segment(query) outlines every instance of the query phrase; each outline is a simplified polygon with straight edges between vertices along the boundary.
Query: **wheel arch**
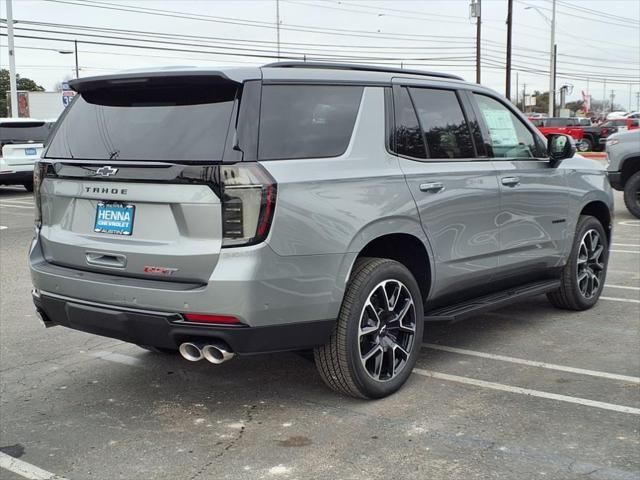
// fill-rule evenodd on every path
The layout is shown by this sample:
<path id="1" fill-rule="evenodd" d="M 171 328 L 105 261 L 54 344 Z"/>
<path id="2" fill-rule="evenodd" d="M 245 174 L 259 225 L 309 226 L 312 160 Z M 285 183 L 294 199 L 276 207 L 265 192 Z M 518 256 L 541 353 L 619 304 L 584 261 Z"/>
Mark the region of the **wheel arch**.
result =
<path id="1" fill-rule="evenodd" d="M 623 187 L 626 183 L 636 172 L 640 171 L 640 156 L 635 155 L 625 159 L 622 163 L 622 168 L 620 168 L 621 176 L 621 183 Z"/>
<path id="2" fill-rule="evenodd" d="M 603 226 L 607 235 L 607 238 L 609 245 L 611 240 L 612 222 L 612 217 L 611 212 L 606 203 L 600 200 L 592 200 L 585 204 L 580 211 L 580 215 L 589 215 L 598 219 Z"/>
<path id="3" fill-rule="evenodd" d="M 395 219 L 395 221 L 388 219 L 381 219 L 363 230 L 358 236 L 350 250 L 357 253 L 349 267 L 348 280 L 352 268 L 358 258 L 368 257 L 385 258 L 397 261 L 405 266 L 414 276 L 421 290 L 423 301 L 427 298 L 432 286 L 434 278 L 434 270 L 433 257 L 430 245 L 421 225 L 412 220 Z"/>

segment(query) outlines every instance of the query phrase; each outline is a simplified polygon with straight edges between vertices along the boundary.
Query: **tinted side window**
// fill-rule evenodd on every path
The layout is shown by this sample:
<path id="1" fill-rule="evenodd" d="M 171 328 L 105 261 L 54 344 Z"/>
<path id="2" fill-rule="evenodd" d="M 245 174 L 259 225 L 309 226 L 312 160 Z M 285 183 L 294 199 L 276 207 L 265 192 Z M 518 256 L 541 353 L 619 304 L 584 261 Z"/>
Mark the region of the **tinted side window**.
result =
<path id="1" fill-rule="evenodd" d="M 539 144 L 536 140 L 534 135 L 519 118 L 514 115 L 506 106 L 494 99 L 480 94 L 474 94 L 486 125 L 489 131 L 493 153 L 493 157 L 502 158 L 534 158 L 544 156 Z"/>
<path id="2" fill-rule="evenodd" d="M 395 112 L 396 117 L 395 122 L 395 132 L 396 150 L 398 154 L 421 159 L 426 158 L 426 152 L 423 138 L 416 113 L 413 104 L 406 88 L 400 88 L 398 98 L 395 98 Z"/>
<path id="3" fill-rule="evenodd" d="M 258 156 L 262 160 L 325 157 L 339 156 L 344 153 L 349 143 L 362 97 L 363 87 L 359 86 L 289 85 L 264 85 L 262 95 Z"/>
<path id="4" fill-rule="evenodd" d="M 447 90 L 442 90 L 422 88 L 410 88 L 411 94 L 414 101 L 420 122 L 426 141 L 429 158 L 439 159 L 456 158 L 471 158 L 475 157 L 470 130 L 455 92 Z"/>

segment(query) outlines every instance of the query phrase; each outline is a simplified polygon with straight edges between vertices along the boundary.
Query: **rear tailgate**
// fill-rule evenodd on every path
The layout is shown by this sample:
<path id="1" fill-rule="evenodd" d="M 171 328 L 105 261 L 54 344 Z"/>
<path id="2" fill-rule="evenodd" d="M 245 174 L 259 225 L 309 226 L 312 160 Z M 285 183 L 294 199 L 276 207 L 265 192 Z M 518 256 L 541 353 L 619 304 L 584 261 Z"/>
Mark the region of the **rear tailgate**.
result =
<path id="1" fill-rule="evenodd" d="M 19 166 L 32 164 L 41 156 L 43 149 L 43 144 L 32 144 L 28 143 L 26 144 L 6 144 L 2 146 L 2 156 L 4 161 L 7 166 Z"/>
<path id="2" fill-rule="evenodd" d="M 206 185 L 89 181 L 55 178 L 44 178 L 41 188 L 42 224 L 40 236 L 45 257 L 51 263 L 87 270 L 100 271 L 136 277 L 206 283 L 216 265 L 221 247 L 222 235 L 221 206 L 218 196 Z M 115 215 L 111 210 L 111 227 L 99 215 L 99 207 L 103 218 L 110 207 L 128 207 L 129 218 Z M 122 231 L 123 224 L 130 227 L 126 233 Z"/>

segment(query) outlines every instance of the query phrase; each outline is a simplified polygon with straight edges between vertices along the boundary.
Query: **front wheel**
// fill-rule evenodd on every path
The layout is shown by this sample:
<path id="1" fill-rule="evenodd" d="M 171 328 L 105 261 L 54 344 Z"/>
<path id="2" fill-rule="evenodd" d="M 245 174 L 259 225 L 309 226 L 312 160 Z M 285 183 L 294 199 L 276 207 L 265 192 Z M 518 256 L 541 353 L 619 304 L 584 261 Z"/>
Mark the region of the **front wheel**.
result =
<path id="1" fill-rule="evenodd" d="M 594 306 L 597 302 L 604 286 L 609 252 L 608 240 L 603 225 L 593 216 L 581 215 L 576 228 L 576 233 L 570 256 L 562 272 L 560 289 L 547 294 L 549 301 L 558 308 L 572 310 L 586 310 Z"/>
<path id="2" fill-rule="evenodd" d="M 636 218 L 640 218 L 640 172 L 637 172 L 629 178 L 625 184 L 624 193 L 624 198 L 625 204 L 630 213 L 636 217 Z"/>
<path id="3" fill-rule="evenodd" d="M 402 386 L 410 375 L 419 354 L 422 339 L 424 314 L 421 293 L 415 278 L 404 265 L 389 259 L 365 258 L 357 260 L 348 284 L 335 329 L 326 345 L 316 348 L 314 352 L 315 361 L 320 374 L 326 384 L 338 392 L 358 398 L 381 398 L 392 394 Z"/>

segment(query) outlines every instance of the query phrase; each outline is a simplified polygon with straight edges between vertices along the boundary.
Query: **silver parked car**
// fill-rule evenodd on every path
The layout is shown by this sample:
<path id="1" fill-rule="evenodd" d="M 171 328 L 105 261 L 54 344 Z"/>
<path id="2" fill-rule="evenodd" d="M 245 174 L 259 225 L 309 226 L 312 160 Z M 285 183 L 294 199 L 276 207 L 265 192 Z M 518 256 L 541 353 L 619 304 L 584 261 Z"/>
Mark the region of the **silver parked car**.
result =
<path id="1" fill-rule="evenodd" d="M 36 234 L 30 253 L 34 303 L 45 325 L 60 325 L 137 344 L 159 352 L 179 351 L 186 360 L 221 363 L 236 355 L 312 349 L 321 376 L 332 389 L 355 397 L 376 398 L 392 394 L 407 380 L 419 354 L 425 322 L 458 320 L 532 295 L 545 294 L 556 307 L 584 311 L 596 304 L 605 280 L 611 229 L 612 193 L 601 165 L 574 155 L 574 141 L 562 134 L 546 140 L 513 105 L 489 89 L 446 74 L 345 65 L 286 62 L 255 68 L 157 70 L 78 79 L 69 82 L 79 94 L 61 118 L 35 175 L 37 205 Z"/>
<path id="2" fill-rule="evenodd" d="M 640 129 L 635 129 L 630 131 L 614 134 L 607 138 L 606 143 L 606 150 L 609 160 L 607 171 L 610 182 L 613 188 L 624 192 L 624 200 L 627 208 L 635 217 L 640 218 Z"/>

